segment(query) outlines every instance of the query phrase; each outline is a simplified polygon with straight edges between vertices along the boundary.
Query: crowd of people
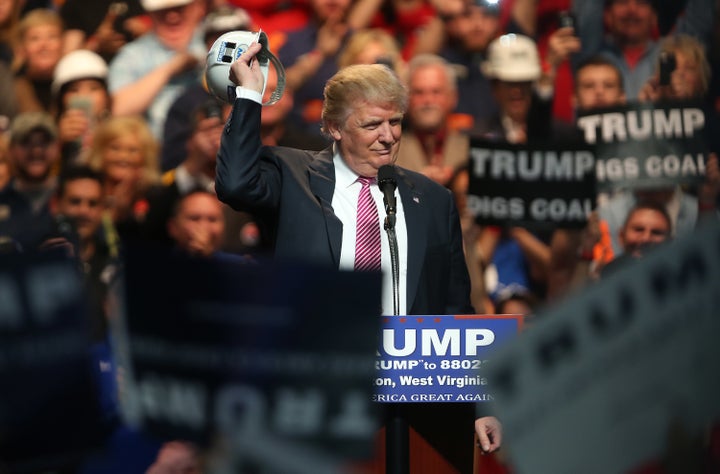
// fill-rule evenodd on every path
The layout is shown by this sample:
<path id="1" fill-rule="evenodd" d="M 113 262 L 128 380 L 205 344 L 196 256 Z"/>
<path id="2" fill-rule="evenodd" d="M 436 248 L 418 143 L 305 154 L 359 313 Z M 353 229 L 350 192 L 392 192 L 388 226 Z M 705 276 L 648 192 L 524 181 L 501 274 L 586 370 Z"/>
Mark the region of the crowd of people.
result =
<path id="1" fill-rule="evenodd" d="M 341 183 L 350 187 L 357 176 L 374 178 L 380 165 L 393 163 L 409 172 L 410 190 L 398 179 L 398 194 L 414 192 L 413 202 L 432 201 L 433 228 L 416 227 L 412 201 L 399 200 L 398 239 L 413 251 L 418 230 L 436 255 L 420 260 L 438 267 L 416 269 L 409 255 L 400 258 L 401 314 L 519 313 L 529 315 L 629 263 L 653 246 L 691 232 L 705 216 L 718 216 L 720 179 L 713 133 L 709 133 L 705 178 L 703 185 L 621 189 L 601 196 L 584 229 L 478 225 L 466 206 L 471 140 L 531 145 L 577 140 L 576 113 L 637 102 L 701 102 L 705 108 L 707 130 L 712 130 L 720 105 L 714 59 L 719 54 L 717 0 L 685 0 L 671 6 L 655 0 L 313 0 L 246 2 L 239 0 L 97 0 L 0 0 L 0 248 L 3 253 L 26 253 L 61 249 L 81 263 L 88 291 L 93 339 L 107 341 L 107 293 L 127 245 L 141 243 L 205 258 L 217 258 L 245 264 L 273 254 L 353 269 L 355 214 L 358 187 L 351 200 L 342 199 Z M 236 104 L 219 101 L 205 86 L 203 72 L 208 49 L 226 31 L 261 29 L 268 34 L 269 44 L 286 69 L 286 90 L 278 103 L 264 107 L 255 67 L 239 60 L 228 79 L 240 87 Z M 329 189 L 287 178 L 310 172 L 329 178 Z M 392 288 L 386 281 L 383 311 L 392 315 Z M 264 94 L 274 91 L 278 78 L 272 69 Z M 384 148 L 384 159 L 369 155 L 365 147 Z M 372 180 L 369 185 L 382 212 L 381 194 Z M 383 241 L 380 270 L 386 271 L 387 249 Z M 664 71 L 666 57 L 674 58 L 670 72 Z M 360 94 L 342 81 L 363 85 Z M 340 247 L 324 248 L 336 236 Z M 236 169 L 244 159 L 257 165 Z M 237 121 L 254 126 L 237 130 Z M 156 463 L 151 472 L 166 472 Z"/>

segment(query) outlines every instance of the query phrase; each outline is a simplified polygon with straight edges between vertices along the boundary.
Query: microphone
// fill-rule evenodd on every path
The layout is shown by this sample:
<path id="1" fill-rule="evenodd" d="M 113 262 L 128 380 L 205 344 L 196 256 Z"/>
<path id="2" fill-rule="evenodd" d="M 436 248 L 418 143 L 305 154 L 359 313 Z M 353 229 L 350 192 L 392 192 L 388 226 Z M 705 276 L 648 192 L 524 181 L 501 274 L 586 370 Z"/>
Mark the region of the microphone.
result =
<path id="1" fill-rule="evenodd" d="M 391 165 L 383 165 L 378 170 L 377 180 L 379 189 L 383 192 L 383 199 L 387 216 L 385 223 L 385 228 L 394 228 L 396 216 L 396 205 L 395 190 L 397 186 L 395 178 L 395 168 Z"/>

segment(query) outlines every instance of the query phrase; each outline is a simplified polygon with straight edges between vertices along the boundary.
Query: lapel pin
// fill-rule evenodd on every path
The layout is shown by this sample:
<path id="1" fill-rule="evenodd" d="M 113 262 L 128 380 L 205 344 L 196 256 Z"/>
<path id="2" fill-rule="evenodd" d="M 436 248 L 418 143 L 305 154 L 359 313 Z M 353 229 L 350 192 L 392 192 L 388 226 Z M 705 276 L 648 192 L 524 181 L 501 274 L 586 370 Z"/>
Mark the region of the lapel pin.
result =
<path id="1" fill-rule="evenodd" d="M 419 201 L 419 197 L 415 196 L 414 195 L 413 200 L 414 202 L 419 204 L 420 200 Z"/>

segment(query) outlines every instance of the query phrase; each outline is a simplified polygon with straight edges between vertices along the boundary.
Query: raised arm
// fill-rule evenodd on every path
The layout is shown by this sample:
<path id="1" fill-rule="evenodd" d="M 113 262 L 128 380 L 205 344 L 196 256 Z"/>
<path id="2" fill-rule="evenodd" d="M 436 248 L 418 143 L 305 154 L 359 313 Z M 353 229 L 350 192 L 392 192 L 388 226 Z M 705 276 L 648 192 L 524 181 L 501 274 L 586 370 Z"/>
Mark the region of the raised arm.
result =
<path id="1" fill-rule="evenodd" d="M 136 81 L 128 83 L 117 88 L 113 93 L 113 115 L 131 115 L 144 113 L 158 94 L 174 76 L 197 67 L 198 59 L 188 52 L 178 52 L 170 59 Z M 110 64 L 110 77 L 117 77 L 126 74 L 121 70 L 126 68 L 135 59 L 125 56 L 121 52 L 118 58 Z"/>
<path id="2" fill-rule="evenodd" d="M 220 200 L 237 209 L 249 204 L 276 207 L 279 201 L 280 173 L 272 164 L 271 160 L 262 161 L 263 147 L 261 142 L 260 129 L 261 102 L 264 79 L 258 62 L 253 59 L 262 47 L 257 43 L 253 43 L 230 67 L 230 80 L 239 87 L 237 91 L 238 97 L 235 101 L 232 112 L 226 124 L 217 158 L 216 171 L 216 192 Z"/>

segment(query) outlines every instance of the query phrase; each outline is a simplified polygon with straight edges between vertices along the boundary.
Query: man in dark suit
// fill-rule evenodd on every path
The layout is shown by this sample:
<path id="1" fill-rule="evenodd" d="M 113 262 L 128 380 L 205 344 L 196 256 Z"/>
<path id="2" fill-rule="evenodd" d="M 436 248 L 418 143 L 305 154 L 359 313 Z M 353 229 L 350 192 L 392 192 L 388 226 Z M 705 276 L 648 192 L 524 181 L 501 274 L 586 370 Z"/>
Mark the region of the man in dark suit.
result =
<path id="1" fill-rule="evenodd" d="M 383 65 L 362 65 L 345 67 L 329 80 L 325 88 L 323 110 L 323 131 L 332 137 L 334 145 L 320 152 L 262 146 L 260 136 L 260 118 L 263 76 L 255 57 L 261 46 L 253 43 L 231 66 L 230 79 L 237 85 L 235 102 L 223 134 L 216 170 L 216 191 L 220 199 L 234 207 L 252 205 L 272 208 L 277 212 L 275 256 L 352 270 L 356 261 L 356 239 L 361 240 L 361 230 L 356 230 L 358 200 L 365 178 L 370 178 L 369 189 L 380 217 L 384 215 L 382 193 L 373 179 L 381 166 L 394 164 L 398 153 L 403 115 L 407 106 L 407 91 L 395 74 Z M 383 314 L 463 314 L 474 313 L 469 298 L 469 279 L 463 253 L 459 218 L 452 195 L 448 190 L 418 173 L 396 168 L 397 223 L 396 228 L 399 252 L 400 296 L 399 312 L 393 309 L 390 255 L 387 242 L 383 241 L 379 269 L 384 270 Z M 499 447 L 501 439 L 500 425 L 494 417 L 482 417 L 478 427 L 482 446 L 489 452 Z"/>

